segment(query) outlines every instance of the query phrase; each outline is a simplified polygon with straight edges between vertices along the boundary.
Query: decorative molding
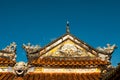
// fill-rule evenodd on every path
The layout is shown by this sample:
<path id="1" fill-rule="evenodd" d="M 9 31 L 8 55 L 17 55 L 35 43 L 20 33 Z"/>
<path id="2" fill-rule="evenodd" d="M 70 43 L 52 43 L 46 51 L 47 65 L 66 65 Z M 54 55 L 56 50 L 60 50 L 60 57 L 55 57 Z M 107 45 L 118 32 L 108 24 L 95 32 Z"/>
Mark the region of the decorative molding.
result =
<path id="1" fill-rule="evenodd" d="M 49 73 L 98 73 L 96 72 L 100 73 L 101 70 L 98 68 L 84 68 L 86 69 L 82 68 L 48 68 L 40 67 L 36 67 L 34 72 L 38 73 L 36 72 L 40 73 L 38 72 Z"/>

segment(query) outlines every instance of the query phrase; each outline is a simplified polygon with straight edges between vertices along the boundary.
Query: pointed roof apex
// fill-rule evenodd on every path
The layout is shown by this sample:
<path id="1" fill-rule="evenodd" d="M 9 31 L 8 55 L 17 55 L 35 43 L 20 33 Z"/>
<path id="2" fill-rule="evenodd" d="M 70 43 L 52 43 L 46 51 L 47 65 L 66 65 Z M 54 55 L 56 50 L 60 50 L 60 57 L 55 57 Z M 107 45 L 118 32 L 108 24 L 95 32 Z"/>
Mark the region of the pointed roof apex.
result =
<path id="1" fill-rule="evenodd" d="M 67 33 L 70 33 L 69 25 L 69 21 L 67 21 L 66 30 Z"/>

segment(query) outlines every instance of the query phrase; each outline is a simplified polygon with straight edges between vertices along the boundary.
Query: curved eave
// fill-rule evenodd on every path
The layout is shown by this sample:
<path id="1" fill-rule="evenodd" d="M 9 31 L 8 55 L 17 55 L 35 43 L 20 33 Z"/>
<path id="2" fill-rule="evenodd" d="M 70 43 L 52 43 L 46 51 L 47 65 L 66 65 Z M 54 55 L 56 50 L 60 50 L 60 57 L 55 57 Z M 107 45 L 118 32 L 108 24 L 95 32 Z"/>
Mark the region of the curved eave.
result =
<path id="1" fill-rule="evenodd" d="M 74 57 L 68 58 L 64 58 L 66 57 L 62 58 L 58 57 L 59 58 L 53 58 L 47 57 L 45 58 L 39 58 L 32 61 L 27 64 L 29 64 L 35 66 L 47 66 L 56 67 L 54 66 L 59 67 L 69 67 L 67 66 L 72 67 L 78 67 L 93 66 L 99 66 L 111 64 L 109 62 L 100 60 L 101 59 L 93 58 L 88 58 L 90 57 L 82 58 L 77 57 L 79 58 L 72 58 Z"/>
<path id="2" fill-rule="evenodd" d="M 15 74 L 9 72 L 5 73 L 1 73 L 0 71 L 0 80 L 54 80 L 52 79 L 57 80 L 99 80 L 101 75 L 99 74 L 101 73 L 35 73 L 33 72 L 34 73 L 30 72 L 32 73 L 27 73 L 25 76 L 21 77 L 16 76 Z"/>

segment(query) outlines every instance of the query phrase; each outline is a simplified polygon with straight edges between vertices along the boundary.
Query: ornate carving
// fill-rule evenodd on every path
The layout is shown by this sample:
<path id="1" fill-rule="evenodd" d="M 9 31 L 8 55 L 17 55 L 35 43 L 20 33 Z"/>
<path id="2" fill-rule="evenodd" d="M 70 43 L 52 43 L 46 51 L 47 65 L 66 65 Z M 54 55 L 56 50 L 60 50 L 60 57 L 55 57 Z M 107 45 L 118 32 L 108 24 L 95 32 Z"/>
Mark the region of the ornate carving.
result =
<path id="1" fill-rule="evenodd" d="M 39 45 L 35 45 L 35 46 L 30 44 L 29 42 L 27 45 L 23 44 L 23 47 L 27 53 L 30 53 L 28 54 L 35 52 L 41 48 Z"/>
<path id="2" fill-rule="evenodd" d="M 104 48 L 99 47 L 96 49 L 103 52 L 109 54 L 114 53 L 112 52 L 116 49 L 114 48 L 118 48 L 117 47 L 115 44 L 111 46 L 110 44 L 107 44 L 107 47 L 102 47 Z"/>
<path id="3" fill-rule="evenodd" d="M 0 57 L 5 57 L 10 59 L 14 61 L 16 60 L 16 46 L 17 46 L 15 42 L 12 42 L 11 44 L 2 50 L 0 52 Z"/>
<path id="4" fill-rule="evenodd" d="M 26 63 L 22 62 L 19 62 L 15 64 L 14 69 L 14 73 L 18 76 L 23 76 L 27 73 L 28 69 L 28 67 Z"/>
<path id="5" fill-rule="evenodd" d="M 16 46 L 17 46 L 15 42 L 12 42 L 10 45 L 3 49 L 3 51 L 8 52 L 16 52 Z"/>
<path id="6" fill-rule="evenodd" d="M 27 52 L 27 56 L 30 61 L 32 59 L 39 56 L 39 54 L 38 53 L 32 54 L 33 53 L 37 51 L 41 48 L 39 45 L 35 45 L 35 46 L 30 44 L 29 42 L 27 45 L 23 44 L 23 47 L 26 52 Z"/>
<path id="7" fill-rule="evenodd" d="M 73 57 L 80 56 L 82 52 L 82 51 L 78 49 L 75 45 L 71 44 L 66 44 L 62 46 L 61 46 L 59 50 L 57 52 L 61 53 L 59 54 L 66 57 L 71 56 L 75 56 Z"/>
<path id="8" fill-rule="evenodd" d="M 107 47 L 102 47 L 104 48 L 98 47 L 97 50 L 101 52 L 103 52 L 98 54 L 99 56 L 102 60 L 106 60 L 110 61 L 111 57 L 111 55 L 115 49 L 116 48 L 118 47 L 115 45 L 115 44 L 111 46 L 110 44 L 107 44 Z M 101 54 L 104 53 L 106 54 Z"/>

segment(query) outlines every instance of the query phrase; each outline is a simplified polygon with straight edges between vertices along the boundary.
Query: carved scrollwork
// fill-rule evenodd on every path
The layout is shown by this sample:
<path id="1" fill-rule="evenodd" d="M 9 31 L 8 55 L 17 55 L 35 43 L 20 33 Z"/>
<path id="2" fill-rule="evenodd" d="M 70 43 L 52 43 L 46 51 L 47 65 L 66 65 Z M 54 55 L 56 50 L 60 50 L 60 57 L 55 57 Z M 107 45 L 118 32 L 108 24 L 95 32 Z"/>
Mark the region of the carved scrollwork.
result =
<path id="1" fill-rule="evenodd" d="M 16 60 L 16 48 L 17 46 L 15 42 L 13 42 L 8 46 L 4 48 L 4 49 L 0 51 L 0 57 L 3 57 L 8 58 L 14 61 Z"/>

